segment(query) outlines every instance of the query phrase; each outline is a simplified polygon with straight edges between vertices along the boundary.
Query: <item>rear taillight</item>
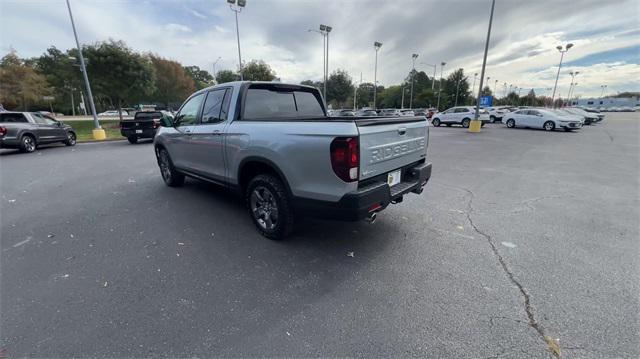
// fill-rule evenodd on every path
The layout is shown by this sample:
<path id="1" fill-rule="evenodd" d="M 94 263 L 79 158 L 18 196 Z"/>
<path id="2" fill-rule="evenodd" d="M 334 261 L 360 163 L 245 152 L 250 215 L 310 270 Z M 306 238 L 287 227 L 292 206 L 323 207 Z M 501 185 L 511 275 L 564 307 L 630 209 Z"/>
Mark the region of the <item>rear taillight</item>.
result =
<path id="1" fill-rule="evenodd" d="M 2 126 L 0 126 L 0 136 L 3 136 L 7 134 L 7 128 Z"/>
<path id="2" fill-rule="evenodd" d="M 159 127 L 160 127 L 160 120 L 158 120 L 154 119 L 153 122 L 153 128 L 156 129 Z"/>
<path id="3" fill-rule="evenodd" d="M 330 146 L 331 163 L 334 173 L 341 179 L 346 182 L 358 181 L 359 169 L 359 143 L 357 137 L 338 137 L 333 140 Z"/>

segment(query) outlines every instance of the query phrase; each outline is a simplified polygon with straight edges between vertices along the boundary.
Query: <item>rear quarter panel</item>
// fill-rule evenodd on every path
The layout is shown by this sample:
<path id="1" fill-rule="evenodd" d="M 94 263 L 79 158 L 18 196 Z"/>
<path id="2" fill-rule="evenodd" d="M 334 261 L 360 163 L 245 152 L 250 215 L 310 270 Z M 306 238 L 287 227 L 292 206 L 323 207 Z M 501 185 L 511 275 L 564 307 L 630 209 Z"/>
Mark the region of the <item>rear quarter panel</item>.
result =
<path id="1" fill-rule="evenodd" d="M 227 174 L 230 184 L 238 184 L 239 167 L 244 159 L 255 158 L 262 158 L 274 163 L 285 177 L 291 191 L 294 196 L 335 202 L 339 200 L 344 194 L 357 189 L 357 182 L 346 183 L 337 177 L 333 171 L 330 158 L 330 144 L 335 137 L 352 136 L 358 136 L 358 130 L 353 122 L 327 121 L 299 121 L 276 122 L 270 121 L 233 121 L 226 130 L 225 155 L 228 170 Z"/>

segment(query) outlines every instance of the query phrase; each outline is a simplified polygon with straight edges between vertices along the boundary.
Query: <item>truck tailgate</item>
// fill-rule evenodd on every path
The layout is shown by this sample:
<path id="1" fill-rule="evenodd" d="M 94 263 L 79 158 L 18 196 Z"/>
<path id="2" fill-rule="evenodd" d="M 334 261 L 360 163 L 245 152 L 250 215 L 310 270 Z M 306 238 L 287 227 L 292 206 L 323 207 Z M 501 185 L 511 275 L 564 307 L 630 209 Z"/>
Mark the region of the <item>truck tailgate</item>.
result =
<path id="1" fill-rule="evenodd" d="M 360 180 L 365 179 L 389 172 L 425 158 L 428 138 L 428 124 L 424 117 L 410 117 L 406 118 L 381 119 L 356 121 L 359 133 L 360 153 Z"/>

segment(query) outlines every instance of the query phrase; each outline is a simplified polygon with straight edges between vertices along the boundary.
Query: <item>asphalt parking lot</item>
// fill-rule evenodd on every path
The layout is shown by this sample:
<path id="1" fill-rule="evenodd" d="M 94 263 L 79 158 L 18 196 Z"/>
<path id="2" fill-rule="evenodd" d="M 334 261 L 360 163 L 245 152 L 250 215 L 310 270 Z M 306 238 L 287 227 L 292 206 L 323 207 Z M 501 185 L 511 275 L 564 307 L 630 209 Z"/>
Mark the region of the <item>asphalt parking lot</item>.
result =
<path id="1" fill-rule="evenodd" d="M 48 147 L 27 155 L 4 150 L 0 154 L 1 215 L 0 344 L 8 357 L 244 357 L 267 356 L 308 357 L 512 357 L 550 358 L 549 342 L 558 342 L 562 358 L 640 358 L 640 281 L 639 232 L 640 114 L 611 113 L 603 123 L 572 133 L 517 129 L 490 124 L 475 136 L 460 128 L 431 128 L 429 155 L 433 165 L 433 177 L 422 196 L 408 195 L 403 203 L 381 213 L 376 224 L 306 221 L 291 239 L 275 243 L 259 236 L 240 201 L 217 187 L 189 179 L 183 188 L 166 188 L 157 169 L 151 144 L 119 142 Z"/>

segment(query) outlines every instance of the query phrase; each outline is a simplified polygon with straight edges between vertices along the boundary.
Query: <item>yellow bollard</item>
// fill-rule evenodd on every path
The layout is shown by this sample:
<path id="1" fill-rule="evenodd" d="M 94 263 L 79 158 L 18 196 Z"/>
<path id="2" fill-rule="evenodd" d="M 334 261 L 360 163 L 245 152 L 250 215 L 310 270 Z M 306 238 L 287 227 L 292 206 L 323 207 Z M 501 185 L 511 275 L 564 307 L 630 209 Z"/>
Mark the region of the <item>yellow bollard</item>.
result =
<path id="1" fill-rule="evenodd" d="M 482 121 L 478 120 L 473 120 L 469 122 L 471 123 L 470 124 L 467 132 L 478 133 L 481 131 L 481 127 Z"/>
<path id="2" fill-rule="evenodd" d="M 106 133 L 104 129 L 100 127 L 101 128 L 94 128 L 92 131 L 93 138 L 96 140 L 105 140 L 106 138 Z"/>

